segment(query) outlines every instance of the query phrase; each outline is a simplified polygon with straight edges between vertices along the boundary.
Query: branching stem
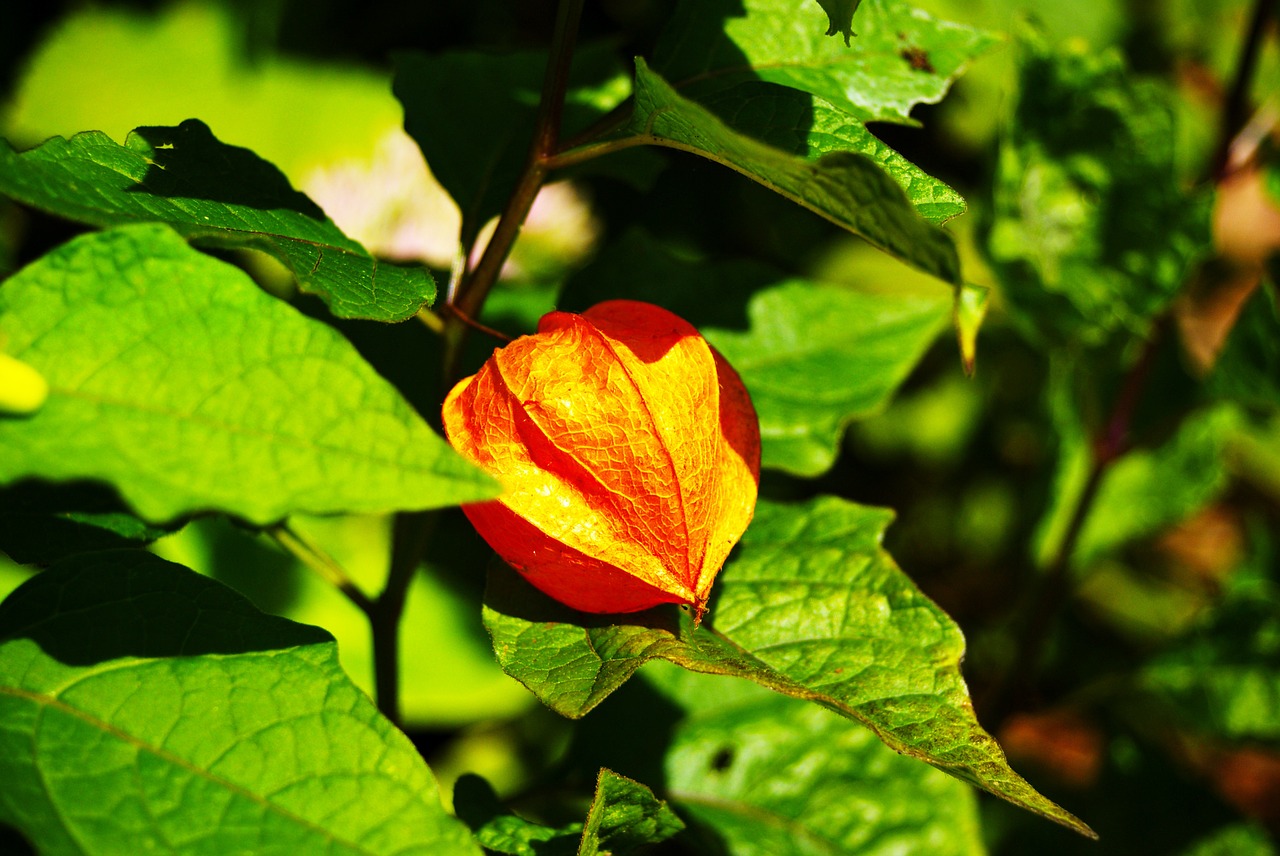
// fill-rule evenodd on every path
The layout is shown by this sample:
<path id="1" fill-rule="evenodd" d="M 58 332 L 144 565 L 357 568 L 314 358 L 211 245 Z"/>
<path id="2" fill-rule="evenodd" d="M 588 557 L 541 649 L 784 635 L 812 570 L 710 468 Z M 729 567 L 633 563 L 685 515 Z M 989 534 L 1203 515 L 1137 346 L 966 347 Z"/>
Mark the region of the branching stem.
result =
<path id="1" fill-rule="evenodd" d="M 447 384 L 456 379 L 458 358 L 468 325 L 460 319 L 477 319 L 489 293 L 495 283 L 550 169 L 549 161 L 556 153 L 572 56 L 584 0 L 562 0 L 559 7 L 530 152 L 515 188 L 502 211 L 495 229 L 474 269 L 462 277 L 450 304 L 460 313 L 450 317 L 447 327 L 445 374 Z"/>
<path id="2" fill-rule="evenodd" d="M 329 554 L 308 538 L 294 529 L 286 522 L 269 528 L 268 533 L 279 545 L 326 581 L 334 586 L 367 616 L 371 616 L 374 608 L 374 603 L 350 578 L 343 567 Z"/>

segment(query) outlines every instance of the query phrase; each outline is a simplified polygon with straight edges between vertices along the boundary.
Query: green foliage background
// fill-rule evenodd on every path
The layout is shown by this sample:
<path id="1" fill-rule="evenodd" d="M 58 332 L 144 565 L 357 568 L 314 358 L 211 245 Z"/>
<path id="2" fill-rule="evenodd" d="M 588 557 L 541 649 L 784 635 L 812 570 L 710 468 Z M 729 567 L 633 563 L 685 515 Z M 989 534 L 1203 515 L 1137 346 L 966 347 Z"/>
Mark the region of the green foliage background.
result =
<path id="1" fill-rule="evenodd" d="M 168 852 L 537 853 L 1274 853 L 1280 825 L 1280 321 L 1275 274 L 1280 134 L 1265 106 L 1280 88 L 1279 22 L 1266 2 L 701 0 L 584 4 L 549 179 L 531 212 L 530 153 L 558 3 L 364 4 L 187 0 L 24 8 L 0 32 L 0 610 L 0 852 Z M 583 616 L 547 600 L 494 559 L 455 506 L 497 492 L 437 436 L 445 377 L 471 373 L 497 343 L 460 327 L 444 304 L 475 299 L 483 325 L 517 336 L 553 307 L 577 311 L 615 296 L 653 301 L 687 317 L 739 371 L 761 415 L 764 473 L 757 517 L 723 571 L 702 627 L 674 607 L 631 616 Z M 1254 175 L 1273 213 L 1231 214 L 1228 190 Z M 1224 168 L 1224 144 L 1252 116 L 1251 144 Z M 1255 66 L 1240 76 L 1252 18 L 1261 14 Z"/>

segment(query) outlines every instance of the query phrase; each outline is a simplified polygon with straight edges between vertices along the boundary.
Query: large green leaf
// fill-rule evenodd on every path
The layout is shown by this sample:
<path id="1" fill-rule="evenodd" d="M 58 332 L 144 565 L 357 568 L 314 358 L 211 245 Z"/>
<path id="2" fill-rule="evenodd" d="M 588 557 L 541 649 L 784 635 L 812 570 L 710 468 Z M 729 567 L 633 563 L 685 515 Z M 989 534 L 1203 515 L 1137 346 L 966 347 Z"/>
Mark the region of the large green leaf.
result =
<path id="1" fill-rule="evenodd" d="M 1157 83 L 1133 77 L 1117 52 L 1091 52 L 1077 45 L 1056 53 L 1031 35 L 1021 44 L 1020 95 L 1001 146 L 988 248 L 1014 315 L 1023 328 L 1044 341 L 1101 343 L 1115 334 L 1145 334 L 1152 318 L 1166 307 L 1188 273 L 1190 265 L 1209 243 L 1207 208 L 1203 198 L 1188 194 L 1177 179 L 1175 141 L 1177 136 L 1170 93 Z"/>
<path id="2" fill-rule="evenodd" d="M 680 4 L 660 39 L 652 65 L 681 94 L 709 108 L 738 132 L 813 161 L 833 151 L 856 152 L 874 158 L 903 188 L 921 215 L 937 223 L 965 212 L 964 201 L 944 183 L 926 174 L 879 140 L 865 127 L 868 120 L 915 124 L 908 114 L 915 104 L 938 102 L 967 64 L 996 41 L 989 34 L 937 20 L 903 4 L 872 1 L 861 9 L 856 42 L 848 46 L 849 21 L 858 2 L 826 2 L 832 32 L 844 32 L 846 45 L 822 36 L 818 27 L 804 26 L 794 3 L 783 0 L 714 0 Z"/>
<path id="3" fill-rule="evenodd" d="M 496 485 L 456 455 L 339 334 L 259 290 L 241 271 L 196 251 L 165 226 L 137 225 L 79 237 L 24 269 L 0 287 L 0 325 L 8 350 L 38 368 L 51 382 L 49 403 L 32 417 L 0 419 L 0 483 L 33 476 L 56 481 L 90 478 L 111 482 L 142 517 L 156 522 L 197 510 L 219 509 L 262 524 L 294 512 L 383 511 L 448 505 L 493 495 Z"/>
<path id="4" fill-rule="evenodd" d="M 919 295 L 874 294 L 788 279 L 769 267 L 738 261 L 708 263 L 678 258 L 652 239 L 635 232 L 600 253 L 596 261 L 573 279 L 562 297 L 561 306 L 580 311 L 601 300 L 618 297 L 646 300 L 665 306 L 693 323 L 741 374 L 760 417 L 763 466 L 807 476 L 819 475 L 833 464 L 845 426 L 853 420 L 867 417 L 883 408 L 946 323 L 951 301 L 946 291 Z"/>
<path id="5" fill-rule="evenodd" d="M 836 152 L 853 152 L 870 158 L 903 189 L 918 213 L 931 223 L 942 223 L 965 212 L 965 202 L 951 187 L 928 175 L 874 135 L 856 118 L 818 97 L 782 85 L 758 81 L 748 81 L 706 95 L 698 100 L 731 127 L 785 152 L 813 162 Z"/>
<path id="6" fill-rule="evenodd" d="M 949 235 L 920 216 L 898 183 L 868 156 L 849 151 L 833 151 L 812 161 L 789 153 L 735 130 L 704 106 L 681 95 L 639 57 L 636 62 L 635 108 L 628 124 L 617 136 L 612 145 L 660 145 L 697 154 L 729 167 L 868 240 L 871 244 L 948 283 L 959 284 L 959 263 L 955 246 Z"/>
<path id="7" fill-rule="evenodd" d="M 486 595 L 485 618 L 500 664 L 557 712 L 582 717 L 652 658 L 666 659 L 693 671 L 744 677 L 787 695 L 812 701 L 867 726 L 894 750 L 924 761 L 1007 800 L 1089 835 L 1087 826 L 1042 796 L 1010 769 L 999 746 L 977 723 L 959 667 L 965 640 L 953 622 L 912 584 L 879 545 L 891 513 L 829 497 L 796 506 L 762 502 L 735 558 L 723 570 L 713 596 L 711 625 L 694 628 L 688 613 L 660 609 L 629 616 L 607 618 L 576 613 L 539 595 L 512 571 L 495 566 Z"/>
<path id="8" fill-rule="evenodd" d="M 71 558 L 32 578 L 0 605 L 0 809 L 0 820 L 19 828 L 44 854 L 97 854 L 156 851 L 196 853 L 479 854 L 465 827 L 443 811 L 433 777 L 412 745 L 341 672 L 333 639 L 322 630 L 265 615 L 225 586 L 142 552 L 114 551 Z"/>
<path id="9" fill-rule="evenodd" d="M 939 21 L 909 5 L 891 0 L 865 0 L 858 9 L 857 39 L 849 47 L 824 36 L 820 29 L 798 19 L 797 5 L 790 0 L 701 0 L 681 3 L 661 36 L 653 57 L 653 67 L 685 95 L 699 101 L 708 93 L 749 80 L 762 80 L 809 93 L 859 121 L 886 121 L 914 124 L 909 115 L 914 104 L 938 102 L 970 61 L 997 42 L 993 35 L 954 23 Z"/>
<path id="10" fill-rule="evenodd" d="M 691 820 L 696 831 L 710 830 L 736 856 L 867 854 L 926 853 L 936 856 L 979 856 L 983 853 L 974 792 L 958 780 L 893 753 L 870 732 L 819 708 L 769 692 L 753 684 L 693 673 L 655 662 L 642 673 L 666 697 L 673 699 L 686 713 L 674 728 L 665 756 L 667 795 Z"/>
<path id="11" fill-rule="evenodd" d="M 832 465 L 847 423 L 873 415 L 884 407 L 946 323 L 951 302 L 944 297 L 869 295 L 836 288 L 815 288 L 803 282 L 786 282 L 755 295 L 748 306 L 751 329 L 744 333 L 711 329 L 704 331 L 708 339 L 740 373 L 758 410 L 761 423 L 762 465 L 808 476 L 820 475 Z"/>
<path id="12" fill-rule="evenodd" d="M 318 294 L 338 317 L 394 321 L 406 319 L 435 297 L 434 282 L 426 268 L 379 262 L 359 244 L 346 237 L 308 197 L 294 190 L 276 168 L 247 150 L 219 142 L 202 122 L 189 120 L 176 127 L 136 128 L 122 147 L 100 132 L 88 131 L 68 139 L 56 137 L 23 154 L 0 144 L 0 192 L 24 203 L 73 220 L 102 227 L 137 222 L 165 222 L 191 240 L 217 247 L 257 249 L 275 257 L 291 271 L 302 290 Z"/>

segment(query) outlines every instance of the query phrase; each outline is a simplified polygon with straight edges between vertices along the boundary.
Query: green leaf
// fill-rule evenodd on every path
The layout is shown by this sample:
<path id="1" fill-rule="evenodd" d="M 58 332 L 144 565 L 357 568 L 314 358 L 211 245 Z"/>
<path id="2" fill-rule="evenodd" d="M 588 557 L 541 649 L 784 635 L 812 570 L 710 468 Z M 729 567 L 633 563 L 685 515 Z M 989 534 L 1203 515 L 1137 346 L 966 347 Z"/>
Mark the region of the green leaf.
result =
<path id="1" fill-rule="evenodd" d="M 856 35 L 852 30 L 852 17 L 863 0 L 816 0 L 827 14 L 829 21 L 829 26 L 825 33 L 828 37 L 838 34 L 844 35 L 844 45 L 849 46 L 851 37 Z"/>
<path id="2" fill-rule="evenodd" d="M 401 109 L 389 91 L 387 73 L 346 62 L 317 62 L 314 52 L 281 54 L 254 43 L 254 26 L 243 13 L 249 8 L 206 3 L 179 3 L 147 7 L 98 4 L 67 8 L 40 33 L 40 41 L 26 57 L 0 121 L 13 144 L 27 147 L 56 135 L 68 136 L 83 129 L 100 129 L 117 141 L 138 125 L 176 125 L 193 115 L 282 169 L 297 184 L 316 169 L 344 159 L 364 159 L 386 133 L 401 123 Z M 264 20 L 279 13 L 262 4 L 254 4 Z M 275 25 L 267 24 L 255 34 L 263 37 Z M 20 24 L 9 31 L 16 35 L 25 28 Z"/>
<path id="3" fill-rule="evenodd" d="M 1197 256 L 1209 245 L 1208 207 L 1202 197 L 1189 195 L 1177 180 L 1174 142 L 1177 136 L 1170 92 L 1156 83 L 1134 77 L 1116 51 L 1092 52 L 1079 45 L 1055 53 L 1031 35 L 1022 44 L 1019 100 L 1001 144 L 988 249 L 1016 322 L 1033 336 L 1049 343 L 1103 343 L 1116 334 L 1145 335 L 1152 318 L 1168 305 Z"/>
<path id="4" fill-rule="evenodd" d="M 649 69 L 643 58 L 636 58 L 635 110 L 630 121 L 613 143 L 659 145 L 693 153 L 729 167 L 868 240 L 871 244 L 948 283 L 959 283 L 959 263 L 955 246 L 949 235 L 921 218 L 900 186 L 869 157 L 849 151 L 830 152 L 813 161 L 789 154 L 735 130 L 705 107 L 682 96 L 661 77 Z"/>
<path id="5" fill-rule="evenodd" d="M 6 507 L 0 514 L 0 551 L 21 564 L 46 564 L 78 553 L 141 546 L 170 534 L 170 529 L 151 526 L 127 512 L 43 512 L 26 510 L 18 505 L 7 505 L 14 497 L 4 496 Z"/>
<path id="6" fill-rule="evenodd" d="M 27 415 L 39 410 L 47 399 L 48 393 L 48 382 L 42 375 L 29 365 L 5 353 L 0 352 L 0 416 L 11 415 Z"/>
<path id="7" fill-rule="evenodd" d="M 827 856 L 840 853 L 874 854 L 927 853 L 936 856 L 979 856 L 984 853 L 974 792 L 959 780 L 894 753 L 867 730 L 818 708 L 747 683 L 693 673 L 655 662 L 642 673 L 665 696 L 673 699 L 686 713 L 675 725 L 665 756 L 667 791 L 672 801 L 689 817 L 695 834 L 709 828 L 729 852 L 743 856 L 770 856 L 781 853 Z"/>
<path id="8" fill-rule="evenodd" d="M 1083 823 L 1039 794 L 1009 767 L 1000 747 L 977 723 L 959 667 L 964 651 L 964 638 L 949 618 L 911 583 L 879 545 L 892 513 L 830 497 L 796 506 L 761 502 L 736 556 L 723 570 L 714 593 L 710 627 L 693 628 L 689 613 L 660 610 L 613 618 L 578 614 L 538 594 L 514 572 L 500 567 L 491 571 L 483 615 L 501 666 L 563 716 L 583 716 L 650 659 L 663 658 L 693 671 L 743 677 L 790 696 L 812 701 L 869 727 L 893 750 L 918 758 L 1024 808 L 1088 835 L 1093 833 Z"/>
<path id="9" fill-rule="evenodd" d="M 1233 741 L 1251 740 L 1280 743 L 1280 603 L 1280 598 L 1268 587 L 1233 596 L 1210 613 L 1195 629 L 1144 665 L 1133 683 L 1133 691 L 1153 701 L 1181 727 Z"/>
<path id="10" fill-rule="evenodd" d="M 749 81 L 703 96 L 699 102 L 734 129 L 787 153 L 814 162 L 832 153 L 851 152 L 868 157 L 902 188 L 919 215 L 931 222 L 940 224 L 965 212 L 967 208 L 962 197 L 946 184 L 928 175 L 880 140 L 858 119 L 817 96 L 777 84 L 759 81 Z"/>
<path id="11" fill-rule="evenodd" d="M 1237 408 L 1225 404 L 1192 413 L 1185 419 L 1174 436 L 1157 448 L 1132 450 L 1108 469 L 1081 531 L 1072 558 L 1072 565 L 1083 568 L 1125 544 L 1154 534 L 1189 517 L 1221 495 L 1230 483 L 1226 463 L 1226 452 L 1242 421 Z M 1059 464 L 1059 489 L 1054 492 L 1054 501 L 1041 526 L 1040 554 L 1042 562 L 1055 553 L 1083 488 L 1087 451 L 1083 434 L 1071 434 Z"/>
<path id="12" fill-rule="evenodd" d="M 984 287 L 967 284 L 955 291 L 953 310 L 953 324 L 956 330 L 959 346 L 966 375 L 972 376 L 976 364 L 977 334 L 986 316 L 989 305 L 990 290 Z"/>
<path id="13" fill-rule="evenodd" d="M 1238 823 L 1221 828 L 1183 851 L 1180 856 L 1275 856 L 1277 850 L 1271 839 L 1263 828 L 1250 824 Z"/>
<path id="14" fill-rule="evenodd" d="M 457 816 L 471 828 L 477 841 L 488 851 L 516 856 L 571 856 L 577 852 L 577 845 L 581 837 L 582 823 L 574 823 L 557 828 L 531 821 L 505 810 L 490 784 L 481 777 L 473 774 L 463 774 L 455 784 L 453 801 Z"/>
<path id="15" fill-rule="evenodd" d="M 406 131 L 417 141 L 434 176 L 452 197 L 463 214 L 463 241 L 469 244 L 486 221 L 500 212 L 529 157 L 547 57 L 546 51 L 526 51 L 500 55 L 476 52 L 449 52 L 432 55 L 408 52 L 396 54 L 393 91 L 404 106 Z M 597 45 L 576 51 L 565 104 L 564 132 L 578 130 L 617 105 L 629 94 L 629 84 L 610 47 Z"/>
<path id="16" fill-rule="evenodd" d="M 443 811 L 433 777 L 413 746 L 341 672 L 333 639 L 322 630 L 266 615 L 220 584 L 142 552 L 116 551 L 71 558 L 29 580 L 0 605 L 0 774 L 6 786 L 0 798 L 0 820 L 19 829 L 45 854 L 144 852 L 275 853 L 479 853 L 464 827 Z"/>
<path id="17" fill-rule="evenodd" d="M 657 303 L 686 318 L 729 360 L 748 388 L 761 421 L 762 466 L 807 476 L 822 474 L 833 464 L 845 429 L 851 421 L 868 417 L 883 409 L 947 321 L 948 293 L 904 295 L 874 294 L 791 279 L 764 265 L 736 261 L 710 262 L 677 257 L 651 237 L 632 232 L 603 252 L 567 286 L 559 305 L 580 311 L 601 300 L 622 296 Z"/>
<path id="18" fill-rule="evenodd" d="M 832 466 L 847 424 L 881 411 L 946 323 L 949 302 L 946 297 L 870 295 L 832 287 L 818 288 L 793 280 L 755 294 L 748 307 L 750 330 L 744 333 L 710 329 L 702 332 L 741 375 L 761 418 L 762 465 L 806 476 L 818 476 Z"/>
<path id="19" fill-rule="evenodd" d="M 682 821 L 644 785 L 602 767 L 598 774 L 595 792 L 584 823 L 576 823 L 557 828 L 536 823 L 504 810 L 488 782 L 475 775 L 463 775 L 455 785 L 454 804 L 459 816 L 475 832 L 477 840 L 488 850 L 518 856 L 622 854 L 665 840 L 684 828 Z"/>
<path id="20" fill-rule="evenodd" d="M 667 839 L 684 828 L 684 824 L 665 802 L 656 798 L 647 786 L 606 769 L 601 769 L 597 781 L 596 791 L 587 815 L 577 856 L 595 856 L 599 854 L 623 854 Z"/>
<path id="21" fill-rule="evenodd" d="M 679 5 L 657 46 L 652 66 L 681 94 L 710 109 L 736 131 L 812 162 L 833 151 L 857 152 L 871 157 L 904 189 L 920 214 L 932 222 L 942 222 L 965 211 L 964 200 L 944 183 L 923 172 L 869 132 L 867 121 L 917 124 L 908 116 L 914 104 L 938 102 L 969 61 L 994 44 L 994 37 L 969 28 L 941 22 L 907 6 L 873 0 L 861 9 L 858 43 L 848 47 L 849 22 L 858 3 L 838 0 L 826 6 L 833 26 L 846 33 L 846 46 L 821 36 L 818 30 L 797 25 L 795 4 L 786 0 L 712 0 Z"/>
<path id="22" fill-rule="evenodd" d="M 679 5 L 659 40 L 651 65 L 687 97 L 700 100 L 710 93 L 745 81 L 761 80 L 808 93 L 859 122 L 880 121 L 916 124 L 909 116 L 914 104 L 939 102 L 968 63 L 998 42 L 994 36 L 965 26 L 937 20 L 913 7 L 891 0 L 868 0 L 859 7 L 858 39 L 850 48 L 825 37 L 817 28 L 798 25 L 796 4 L 790 0 L 702 0 Z M 849 0 L 834 0 L 847 8 Z"/>
<path id="23" fill-rule="evenodd" d="M 0 483 L 31 476 L 56 481 L 90 478 L 110 482 L 143 518 L 158 522 L 197 510 L 218 509 L 262 524 L 295 512 L 385 511 L 448 505 L 494 495 L 493 482 L 460 459 L 338 333 L 262 292 L 244 273 L 193 250 L 166 226 L 138 225 L 81 236 L 19 272 L 0 289 L 0 329 L 8 336 L 10 350 L 50 379 L 50 402 L 34 417 L 0 420 Z"/>
<path id="24" fill-rule="evenodd" d="M 380 262 L 356 242 L 345 237 L 312 201 L 292 188 L 279 170 L 247 150 L 222 143 L 198 120 L 188 120 L 175 128 L 159 127 L 137 128 L 121 147 L 101 132 L 89 131 L 67 139 L 56 137 L 29 151 L 19 154 L 6 145 L 0 146 L 0 193 L 59 216 L 101 227 L 140 222 L 166 222 L 185 237 L 211 247 L 259 249 L 284 263 L 303 290 L 320 296 L 338 317 L 394 321 L 405 320 L 435 298 L 434 282 L 426 268 Z"/>

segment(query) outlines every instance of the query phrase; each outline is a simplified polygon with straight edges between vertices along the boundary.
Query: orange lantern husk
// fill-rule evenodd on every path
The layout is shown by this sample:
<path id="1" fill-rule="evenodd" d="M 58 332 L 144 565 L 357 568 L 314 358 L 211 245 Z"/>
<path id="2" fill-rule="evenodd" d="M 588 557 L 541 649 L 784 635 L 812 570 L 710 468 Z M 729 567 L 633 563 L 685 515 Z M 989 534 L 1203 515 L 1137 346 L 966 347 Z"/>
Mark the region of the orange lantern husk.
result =
<path id="1" fill-rule="evenodd" d="M 457 384 L 443 403 L 443 421 L 448 440 L 463 456 L 503 482 L 507 490 L 499 499 L 462 506 L 465 514 L 498 555 L 540 590 L 571 607 L 593 613 L 628 613 L 664 603 L 688 604 L 701 620 L 714 578 L 753 515 L 759 478 L 760 440 L 757 416 L 739 376 L 690 324 L 659 306 L 617 299 L 597 305 L 581 315 L 553 311 L 542 318 L 537 332 L 497 350 L 477 373 Z"/>

